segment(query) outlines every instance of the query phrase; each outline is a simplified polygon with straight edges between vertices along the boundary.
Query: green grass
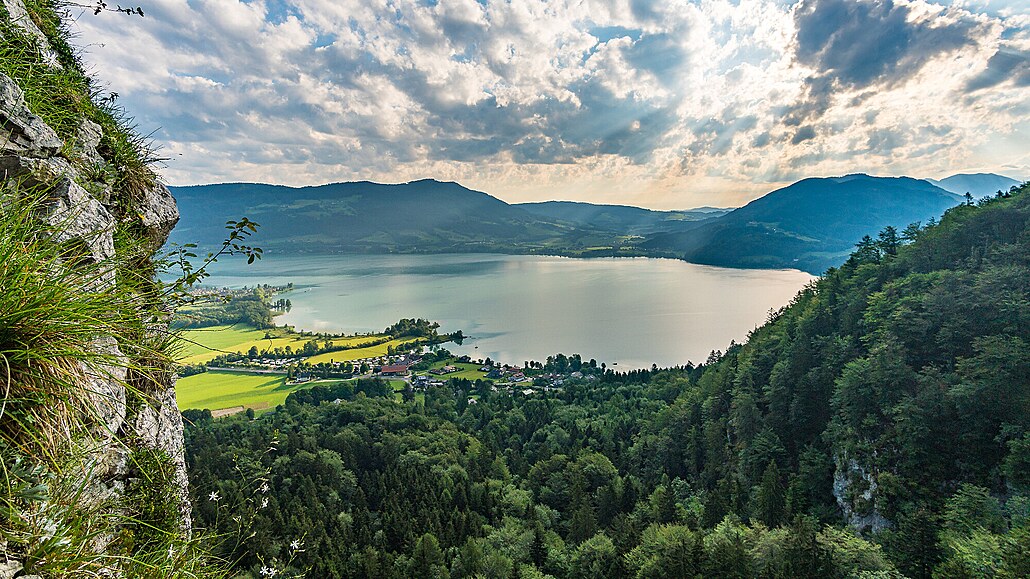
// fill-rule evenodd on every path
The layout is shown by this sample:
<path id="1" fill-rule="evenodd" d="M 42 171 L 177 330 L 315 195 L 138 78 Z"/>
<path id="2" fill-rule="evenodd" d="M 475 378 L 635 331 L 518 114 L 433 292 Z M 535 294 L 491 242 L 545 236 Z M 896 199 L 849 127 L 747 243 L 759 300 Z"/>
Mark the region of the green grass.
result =
<path id="1" fill-rule="evenodd" d="M 246 352 L 254 345 L 259 351 L 289 346 L 295 350 L 299 349 L 314 337 L 297 334 L 287 334 L 281 329 L 267 330 L 273 336 L 270 340 L 264 338 L 266 330 L 259 330 L 243 325 L 228 326 L 224 325 L 204 328 L 186 330 L 182 332 L 182 349 L 178 361 L 183 364 L 200 364 L 208 362 L 225 352 Z M 392 340 L 388 342 L 367 348 L 331 352 L 314 356 L 307 361 L 312 364 L 334 360 L 339 362 L 386 355 L 388 346 L 396 346 L 408 340 Z M 375 335 L 373 336 L 355 336 L 328 339 L 336 345 L 356 345 L 381 339 L 385 336 Z M 325 340 L 317 339 L 320 343 Z"/>
<path id="2" fill-rule="evenodd" d="M 419 372 L 419 374 L 427 374 L 433 378 L 444 380 L 453 379 L 466 379 L 474 381 L 478 379 L 485 379 L 486 373 L 479 371 L 481 364 L 455 362 L 452 360 L 447 362 L 437 362 L 432 365 L 430 369 L 435 369 L 450 365 L 460 369 L 456 372 L 445 374 L 429 374 L 426 372 Z"/>
<path id="3" fill-rule="evenodd" d="M 261 375 L 231 372 L 211 371 L 180 379 L 176 386 L 179 410 L 198 409 L 217 410 L 241 406 L 259 411 L 274 409 L 278 405 L 283 404 L 290 393 L 320 384 L 339 383 L 348 380 L 335 380 L 305 383 L 298 385 L 286 385 L 284 375 Z M 389 380 L 398 401 L 405 383 L 403 380 Z M 424 396 L 417 393 L 416 398 L 422 400 Z"/>
<path id="4" fill-rule="evenodd" d="M 387 342 L 365 348 L 361 348 L 324 353 L 312 357 L 307 360 L 308 363 L 314 364 L 333 361 L 339 362 L 348 361 L 352 361 L 365 358 L 385 356 L 387 354 L 389 346 L 396 346 L 413 340 L 411 339 L 394 339 Z M 355 341 L 359 343 L 373 339 L 375 337 L 361 337 Z M 336 343 L 340 343 L 340 341 L 332 340 Z"/>
<path id="5" fill-rule="evenodd" d="M 394 391 L 394 398 L 396 402 L 403 402 L 403 391 L 405 382 L 401 380 L 392 380 L 389 382 L 393 385 Z M 424 404 L 425 400 L 425 394 L 422 392 L 415 392 L 415 401 Z"/>
<path id="6" fill-rule="evenodd" d="M 314 385 L 310 383 L 294 386 L 286 386 L 284 375 L 261 375 L 214 371 L 210 371 L 178 380 L 176 388 L 179 410 L 194 409 L 204 409 L 215 410 L 237 406 L 242 406 L 259 410 L 274 407 L 283 403 L 290 392 Z"/>
<path id="7" fill-rule="evenodd" d="M 198 363 L 203 358 L 210 359 L 216 357 L 220 352 L 213 352 L 212 349 L 236 352 L 235 346 L 251 341 L 262 339 L 265 331 L 258 330 L 245 326 L 215 326 L 207 328 L 187 330 L 183 331 L 181 345 L 180 360 L 184 363 Z"/>

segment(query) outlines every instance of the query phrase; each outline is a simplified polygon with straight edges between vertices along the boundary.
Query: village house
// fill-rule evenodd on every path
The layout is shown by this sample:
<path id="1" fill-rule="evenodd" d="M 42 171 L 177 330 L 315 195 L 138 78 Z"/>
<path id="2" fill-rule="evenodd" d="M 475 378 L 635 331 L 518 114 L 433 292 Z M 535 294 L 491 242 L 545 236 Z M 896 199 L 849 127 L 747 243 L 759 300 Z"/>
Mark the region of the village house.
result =
<path id="1" fill-rule="evenodd" d="M 387 365 L 381 367 L 379 373 L 384 376 L 407 376 L 409 373 L 409 365 L 403 363 L 399 364 Z"/>

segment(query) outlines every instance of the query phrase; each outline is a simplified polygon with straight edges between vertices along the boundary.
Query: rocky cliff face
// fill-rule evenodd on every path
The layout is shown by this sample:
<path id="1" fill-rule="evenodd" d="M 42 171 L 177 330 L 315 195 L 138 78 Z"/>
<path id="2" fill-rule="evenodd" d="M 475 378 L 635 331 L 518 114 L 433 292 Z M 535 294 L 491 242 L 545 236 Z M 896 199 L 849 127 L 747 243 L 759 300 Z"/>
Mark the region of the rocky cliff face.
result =
<path id="1" fill-rule="evenodd" d="M 120 170 L 103 145 L 105 128 L 84 117 L 73 134 L 62 136 L 29 108 L 19 80 L 0 73 L 0 179 L 12 190 L 44 192 L 45 202 L 38 218 L 59 230 L 57 241 L 77 249 L 98 264 L 117 258 L 116 232 L 132 232 L 136 264 L 148 272 L 152 253 L 162 245 L 179 218 L 174 199 L 165 187 L 155 181 L 127 192 L 110 174 Z M 175 400 L 174 380 L 169 372 L 134 374 L 132 357 L 115 338 L 100 336 L 93 347 L 110 355 L 107 360 L 124 360 L 126 364 L 111 364 L 100 371 L 95 368 L 83 372 L 82 390 L 89 393 L 85 400 L 93 407 L 77 409 L 89 419 L 90 468 L 84 470 L 82 500 L 116 504 L 137 485 L 142 463 L 132 458 L 142 453 L 161 457 L 174 467 L 166 491 L 177 505 L 180 525 L 188 533 L 190 517 L 183 447 L 183 424 Z M 35 47 L 46 66 L 61 67 L 47 36 L 39 29 L 20 0 L 3 0 L 5 35 L 20 32 L 37 43 Z M 164 331 L 163 320 L 148 308 L 141 326 L 158 335 Z M 114 288 L 125 282 L 113 267 L 98 283 Z M 17 562 L 4 562 L 0 556 L 0 579 L 13 576 L 16 571 L 4 571 L 2 565 L 10 564 L 7 570 L 21 568 Z"/>
<path id="2" fill-rule="evenodd" d="M 875 535 L 892 527 L 892 522 L 882 515 L 876 505 L 878 484 L 874 475 L 861 466 L 857 460 L 838 456 L 832 493 L 847 522 L 852 528 L 861 533 L 869 532 Z"/>

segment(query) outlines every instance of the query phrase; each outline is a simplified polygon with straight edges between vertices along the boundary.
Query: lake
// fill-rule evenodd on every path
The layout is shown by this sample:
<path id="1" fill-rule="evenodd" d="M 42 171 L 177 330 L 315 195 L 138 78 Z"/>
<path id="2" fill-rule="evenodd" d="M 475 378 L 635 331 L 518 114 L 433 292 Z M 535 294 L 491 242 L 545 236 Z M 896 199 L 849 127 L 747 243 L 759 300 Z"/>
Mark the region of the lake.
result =
<path id="1" fill-rule="evenodd" d="M 292 310 L 276 319 L 305 330 L 353 333 L 379 331 L 401 318 L 423 317 L 439 322 L 445 332 L 461 329 L 470 338 L 461 346 L 446 344 L 452 352 L 521 365 L 526 360 L 543 360 L 554 353 L 576 354 L 625 369 L 703 362 L 713 349 L 724 350 L 731 340 L 742 341 L 750 330 L 764 322 L 770 309 L 782 308 L 813 276 L 796 270 L 741 270 L 697 265 L 670 259 L 636 258 L 602 258 L 582 259 L 546 256 L 479 254 L 448 254 L 444 255 L 269 255 L 252 265 L 228 258 L 217 264 L 204 285 L 237 287 L 264 283 L 278 285 L 294 282 L 296 290 L 284 296 L 292 300 Z"/>

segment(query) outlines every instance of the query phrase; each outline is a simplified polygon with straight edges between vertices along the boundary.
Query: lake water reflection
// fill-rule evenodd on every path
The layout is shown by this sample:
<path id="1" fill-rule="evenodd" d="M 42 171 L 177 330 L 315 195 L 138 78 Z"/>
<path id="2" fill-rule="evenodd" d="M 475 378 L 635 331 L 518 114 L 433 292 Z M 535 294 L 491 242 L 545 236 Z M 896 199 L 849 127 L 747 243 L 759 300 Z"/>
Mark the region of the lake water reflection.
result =
<path id="1" fill-rule="evenodd" d="M 542 360 L 555 352 L 576 353 L 627 369 L 703 361 L 712 349 L 725 349 L 731 340 L 742 341 L 750 330 L 764 322 L 769 310 L 784 306 L 813 276 L 796 270 L 742 270 L 695 265 L 676 260 L 641 258 L 606 258 L 584 259 L 486 254 L 449 254 L 445 255 L 270 255 L 250 266 L 230 260 L 217 265 L 206 285 L 229 286 L 295 283 L 296 289 L 290 295 L 292 311 L 276 319 L 303 329 L 319 331 L 366 332 L 380 330 L 403 317 L 422 317 L 440 322 L 444 331 L 463 330 L 470 338 L 462 346 L 446 345 L 453 352 L 518 364 L 526 360 Z"/>

